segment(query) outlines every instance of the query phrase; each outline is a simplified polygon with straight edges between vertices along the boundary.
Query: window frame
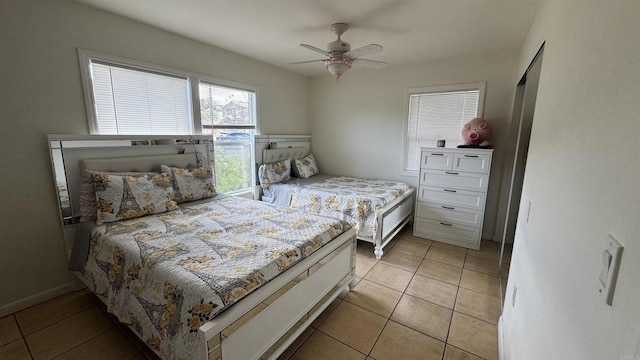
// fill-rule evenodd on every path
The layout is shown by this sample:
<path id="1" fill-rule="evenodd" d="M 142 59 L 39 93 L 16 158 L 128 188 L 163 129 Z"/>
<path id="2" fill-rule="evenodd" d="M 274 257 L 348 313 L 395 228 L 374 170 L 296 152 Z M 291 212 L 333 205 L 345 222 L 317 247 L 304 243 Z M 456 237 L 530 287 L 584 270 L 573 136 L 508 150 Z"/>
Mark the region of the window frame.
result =
<path id="1" fill-rule="evenodd" d="M 260 96 L 258 87 L 208 75 L 170 67 L 84 49 L 78 48 L 78 54 L 85 107 L 89 128 L 89 133 L 100 135 L 97 120 L 97 115 L 95 111 L 95 103 L 90 65 L 92 60 L 124 67 L 134 70 L 144 71 L 187 79 L 189 88 L 188 99 L 191 118 L 191 135 L 202 135 L 202 128 L 199 87 L 201 82 L 217 86 L 232 88 L 237 90 L 253 92 L 255 99 L 253 106 L 255 115 L 254 133 L 251 143 L 251 184 L 256 184 L 255 153 L 255 136 L 260 134 Z M 251 187 L 227 193 L 231 195 L 244 195 L 249 192 L 253 193 L 255 188 Z M 214 155 L 215 153 L 215 142 L 214 144 Z"/>
<path id="2" fill-rule="evenodd" d="M 259 101 L 258 88 L 253 86 L 245 85 L 226 80 L 222 80 L 214 77 L 201 75 L 197 80 L 191 82 L 191 86 L 192 93 L 197 91 L 197 96 L 191 96 L 195 99 L 193 105 L 195 108 L 197 100 L 197 112 L 194 111 L 194 124 L 197 117 L 197 128 L 202 134 L 202 121 L 200 107 L 200 93 L 199 88 L 201 83 L 255 93 L 254 94 L 254 100 L 252 104 L 255 117 L 255 123 L 253 126 L 249 125 L 212 125 L 212 130 L 216 129 L 224 129 L 253 130 L 253 136 L 251 140 L 251 145 L 250 149 L 251 157 L 251 184 L 257 184 L 256 156 L 255 151 L 255 136 L 260 134 L 258 125 L 259 121 L 258 108 Z M 226 193 L 232 195 L 244 195 L 249 192 L 254 193 L 254 186 L 246 188 Z M 214 137 L 214 153 L 216 148 Z"/>
<path id="3" fill-rule="evenodd" d="M 401 165 L 402 169 L 401 173 L 403 176 L 418 177 L 420 170 L 418 169 L 408 169 L 407 164 L 409 139 L 408 141 L 410 106 L 410 99 L 412 95 L 456 92 L 463 91 L 478 90 L 478 106 L 477 117 L 483 117 L 484 104 L 485 98 L 486 82 L 476 82 L 474 83 L 470 83 L 432 86 L 415 88 L 410 88 L 406 90 L 405 99 L 405 111 L 403 123 L 403 128 L 402 145 L 401 149 L 402 153 L 402 161 Z"/>

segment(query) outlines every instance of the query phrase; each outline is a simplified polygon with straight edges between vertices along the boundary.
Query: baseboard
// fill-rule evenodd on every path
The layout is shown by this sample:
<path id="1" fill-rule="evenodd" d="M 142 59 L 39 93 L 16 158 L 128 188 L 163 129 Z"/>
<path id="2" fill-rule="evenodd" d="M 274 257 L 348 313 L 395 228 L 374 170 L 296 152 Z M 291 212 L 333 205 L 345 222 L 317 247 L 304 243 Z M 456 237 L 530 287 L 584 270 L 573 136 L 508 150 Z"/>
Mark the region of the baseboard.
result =
<path id="1" fill-rule="evenodd" d="M 503 326 L 503 319 L 502 314 L 499 318 L 498 323 L 498 359 L 501 360 L 505 360 L 504 353 L 504 347 Z"/>
<path id="2" fill-rule="evenodd" d="M 65 284 L 19 300 L 0 306 L 0 318 L 40 303 L 70 292 L 74 290 L 74 286 L 73 281 Z"/>

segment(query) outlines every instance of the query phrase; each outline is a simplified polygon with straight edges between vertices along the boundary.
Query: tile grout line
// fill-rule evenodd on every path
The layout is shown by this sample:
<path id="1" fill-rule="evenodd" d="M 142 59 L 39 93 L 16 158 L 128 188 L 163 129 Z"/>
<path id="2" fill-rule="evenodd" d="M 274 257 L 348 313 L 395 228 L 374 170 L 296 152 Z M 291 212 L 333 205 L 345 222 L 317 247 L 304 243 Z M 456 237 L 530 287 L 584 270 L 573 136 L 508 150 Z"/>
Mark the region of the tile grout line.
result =
<path id="1" fill-rule="evenodd" d="M 458 285 L 456 291 L 456 297 L 455 297 L 453 306 L 452 313 L 447 331 L 447 334 L 445 343 L 448 344 L 449 342 L 450 329 L 451 329 L 453 317 L 456 311 L 455 310 L 457 304 L 457 300 L 460 288 L 460 285 Z M 463 262 L 463 266 L 466 261 L 466 256 L 467 258 L 468 251 L 465 252 L 465 257 Z M 445 352 L 446 350 L 446 345 L 445 347 Z M 444 353 L 443 356 L 444 358 Z"/>
<path id="2" fill-rule="evenodd" d="M 361 278 L 361 279 L 365 279 L 364 278 L 379 261 L 380 260 L 375 260 L 375 264 L 369 268 Z M 356 256 L 356 263 L 357 261 L 357 254 Z M 357 274 L 356 275 L 357 277 Z"/>
<path id="3" fill-rule="evenodd" d="M 371 353 L 375 347 L 386 327 L 391 320 L 390 319 L 395 311 L 405 293 L 406 290 L 413 279 L 415 277 L 416 273 L 414 272 L 410 280 L 405 287 L 400 297 L 392 310 L 390 315 L 386 318 L 386 321 L 368 353 L 366 355 L 368 358 L 371 354 Z M 411 329 L 414 330 L 416 329 Z"/>
<path id="4" fill-rule="evenodd" d="M 335 337 L 321 330 L 320 331 L 320 326 L 341 303 L 347 301 L 344 299 L 342 299 L 339 304 L 334 307 L 320 323 L 317 328 L 315 328 L 313 333 L 301 344 L 291 356 L 293 356 L 311 337 L 316 331 L 321 333 L 335 340 L 361 354 L 368 356 L 368 355 L 356 349 L 350 345 Z M 358 305 L 356 305 L 349 302 L 349 304 L 356 306 Z M 366 309 L 362 308 L 366 311 L 371 311 Z M 363 307 L 358 306 L 359 307 L 361 308 Z"/>
<path id="5" fill-rule="evenodd" d="M 458 311 L 454 310 L 433 302 L 421 298 L 407 293 L 406 295 L 429 303 L 452 311 L 452 313 L 456 312 L 466 316 L 486 323 L 492 325 L 497 325 L 483 319 Z M 388 317 L 381 315 L 358 304 L 353 303 L 345 299 L 340 302 L 347 302 L 351 305 L 355 306 L 371 313 L 382 317 L 390 320 L 391 315 Z M 445 342 L 436 338 L 431 335 L 427 334 L 420 330 L 414 328 L 405 324 L 398 322 L 399 324 L 412 330 L 441 342 Z M 398 301 L 394 307 L 391 313 L 392 315 L 395 310 L 400 301 Z M 475 292 L 476 294 L 485 295 L 477 292 Z M 405 295 L 403 292 L 400 296 Z M 457 298 L 457 292 L 456 294 L 456 300 Z M 381 285 L 376 283 L 374 284 Z M 464 288 L 462 289 L 469 290 Z M 454 305 L 455 308 L 455 302 Z"/>
<path id="6" fill-rule="evenodd" d="M 98 306 L 94 304 L 94 305 L 87 308 L 74 313 L 70 314 L 66 317 L 55 321 L 33 331 L 28 334 L 24 334 L 19 322 L 16 317 L 15 319 L 21 332 L 25 338 L 32 335 L 53 325 L 57 324 L 61 322 L 77 315 Z M 18 314 L 17 313 L 17 312 L 13 314 L 12 315 Z M 36 306 L 38 305 L 33 305 Z"/>
<path id="7" fill-rule="evenodd" d="M 452 284 L 426 275 L 418 274 L 416 269 L 411 279 L 400 296 L 405 295 L 413 297 L 429 303 L 452 311 L 452 317 L 454 311 L 464 315 L 472 318 L 478 320 L 482 321 L 489 324 L 496 325 L 490 322 L 472 315 L 466 314 L 455 310 L 455 304 L 457 300 L 458 293 L 460 288 L 482 295 L 497 299 L 497 298 L 490 295 L 484 294 L 480 292 L 460 286 L 460 280 L 458 285 Z M 442 282 L 449 285 L 456 286 L 457 288 L 456 293 L 456 297 L 454 300 L 454 308 L 450 309 L 446 307 L 428 300 L 406 293 L 406 290 L 411 282 L 415 277 L 417 275 L 426 277 L 433 280 Z M 362 279 L 366 280 L 380 286 L 382 286 L 388 289 L 394 290 L 399 292 L 399 290 L 390 287 L 369 279 L 365 279 L 364 276 Z M 359 305 L 351 303 L 350 301 L 347 301 L 346 298 L 342 300 L 348 302 L 348 303 L 359 307 L 363 309 L 373 313 L 379 315 L 374 312 Z M 425 335 L 433 338 L 433 337 L 419 330 L 413 328 L 409 326 L 402 324 L 404 326 Z M 488 276 L 493 277 L 493 276 L 482 273 L 476 271 L 458 267 L 460 269 L 475 272 L 484 275 Z M 422 260 L 434 261 L 443 264 L 457 267 L 457 266 L 444 263 L 435 260 L 427 259 L 426 257 Z M 466 258 L 467 254 L 465 254 L 465 262 Z M 400 269 L 406 271 L 410 272 L 404 269 Z M 393 311 L 395 311 L 395 306 Z M 442 341 L 437 339 L 435 340 Z"/>
<path id="8" fill-rule="evenodd" d="M 115 328 L 119 331 L 116 327 L 112 325 L 111 327 L 101 333 L 98 334 L 88 339 L 81 343 L 76 345 L 53 357 L 51 360 L 53 360 L 69 352 L 74 349 L 79 347 L 84 344 L 102 335 Z"/>
<path id="9" fill-rule="evenodd" d="M 314 328 L 310 329 L 312 330 L 308 337 L 300 344 L 296 348 L 289 358 L 295 354 L 303 345 L 307 343 L 311 337 L 317 331 L 335 340 L 365 356 L 369 356 L 379 340 L 383 331 L 391 320 L 390 318 L 393 313 L 396 309 L 399 303 L 399 299 L 392 310 L 390 315 L 385 317 L 386 321 L 384 325 L 381 330 L 368 353 L 368 355 L 354 348 L 340 340 L 330 335 L 325 333 L 319 329 L 319 327 L 334 310 L 335 312 L 335 306 L 323 321 L 319 323 L 318 328 Z M 424 276 L 430 278 L 430 276 L 418 274 L 417 272 L 420 267 L 426 260 L 439 262 L 435 260 L 426 259 L 426 253 L 421 259 L 420 263 L 417 268 L 413 272 L 413 274 L 410 280 L 401 292 L 396 289 L 393 289 L 378 283 L 374 281 L 367 280 L 375 284 L 397 291 L 401 293 L 401 298 L 404 294 L 409 295 L 406 292 L 410 284 L 416 277 L 416 275 Z M 89 341 L 98 337 L 111 330 L 114 326 L 97 335 L 71 348 L 56 356 L 55 358 L 58 358 L 64 354 L 84 344 Z M 444 343 L 443 356 L 444 357 L 447 345 L 449 345 L 447 341 L 443 342 L 430 336 L 408 326 L 398 322 L 398 325 L 402 326 L 415 331 L 428 337 Z M 33 332 L 32 334 L 76 315 L 85 311 L 92 309 L 92 307 L 88 308 L 90 309 L 86 309 L 74 314 L 72 314 L 63 319 L 59 320 Z M 358 307 L 377 315 L 376 313 L 361 306 L 350 302 L 346 300 L 348 295 L 341 299 L 338 305 L 345 301 L 346 301 L 350 304 Z M 457 289 L 456 293 L 456 297 L 454 301 L 454 308 L 450 310 L 452 310 L 452 316 L 455 312 L 455 306 L 457 302 L 457 298 L 461 287 L 462 286 L 456 285 Z M 132 354 L 131 359 L 135 358 L 141 354 L 146 357 L 146 355 L 136 348 L 136 353 Z M 481 295 L 490 296 L 470 289 L 464 289 Z M 22 336 L 22 340 L 26 342 L 24 334 L 22 334 L 22 329 L 18 326 L 20 332 Z M 476 317 L 462 313 L 460 313 L 473 318 L 482 321 L 486 322 L 485 320 L 476 318 Z M 397 268 L 397 267 L 392 264 L 384 262 L 386 266 L 387 265 Z M 402 252 L 403 255 L 410 256 L 415 256 L 415 255 Z M 368 274 L 375 265 L 375 264 L 364 275 L 361 279 Z M 451 321 L 448 329 L 447 340 L 448 340 L 449 333 L 451 326 Z M 441 305 L 433 303 L 427 300 L 421 299 L 423 300 L 439 306 Z M 15 318 L 15 314 L 12 315 L 17 325 L 17 319 Z M 471 255 L 465 254 L 465 262 L 467 257 Z M 443 281 L 438 279 L 432 278 L 434 280 L 439 281 Z M 459 349 L 462 351 L 468 352 L 468 350 Z M 117 328 L 120 333 L 122 333 L 121 329 Z M 376 264 L 381 261 L 376 260 L 375 262 Z M 405 271 L 408 271 L 402 268 L 398 268 Z M 493 277 L 493 276 L 485 274 L 485 275 Z M 476 355 L 471 352 L 468 353 Z M 32 354 L 29 355 L 33 358 Z M 127 336 L 127 340 L 130 341 Z M 450 264 L 442 263 L 448 265 Z M 449 284 L 451 283 L 443 282 Z M 397 251 L 401 252 L 400 250 Z M 450 346 L 454 347 L 453 345 Z"/>
<path id="10" fill-rule="evenodd" d="M 326 336 L 327 336 L 336 341 L 361 354 L 367 357 L 368 355 L 356 349 L 350 345 L 335 337 L 331 335 L 326 333 L 323 331 L 319 329 L 317 329 L 315 330 Z"/>
<path id="11" fill-rule="evenodd" d="M 363 353 L 349 345 L 345 343 L 341 340 L 334 337 L 329 334 L 328 334 L 323 331 L 319 329 L 322 324 L 335 309 L 335 308 L 321 321 L 317 328 L 315 328 L 314 332 L 317 331 L 331 338 L 352 349 L 359 353 L 364 355 L 368 357 L 375 346 L 384 329 L 390 320 L 391 315 L 392 315 L 400 301 L 400 299 L 404 294 L 404 290 L 403 292 L 402 290 L 401 295 L 390 314 L 388 317 L 385 317 L 385 324 L 383 325 L 381 330 L 368 353 Z M 382 316 L 374 312 L 359 305 L 355 304 L 352 303 L 346 300 L 348 293 L 341 301 L 340 303 L 345 302 L 349 303 L 349 304 L 360 308 L 373 314 L 380 316 Z M 379 263 L 382 261 L 380 260 L 375 259 L 375 263 L 361 278 L 361 280 L 365 280 L 366 275 Z M 366 280 L 380 286 L 399 292 L 397 289 L 394 289 L 371 280 L 367 279 Z M 310 335 L 300 346 L 296 351 L 297 352 L 311 337 Z M 405 288 L 406 291 L 406 289 L 413 278 L 414 275 L 415 277 L 415 271 L 411 279 Z M 397 267 L 390 265 L 389 266 L 396 268 L 398 268 Z M 383 264 L 387 265 L 387 262 Z M 402 269 L 400 269 L 406 271 L 408 270 Z M 403 251 L 399 250 L 397 250 L 401 252 Z M 392 247 L 388 249 L 390 250 L 393 246 Z M 351 293 L 351 291 L 348 292 Z"/>
<path id="12" fill-rule="evenodd" d="M 30 348 L 28 342 L 27 344 L 26 338 L 23 332 L 22 328 L 21 328 L 16 316 L 15 315 L 16 313 L 11 314 L 11 315 L 19 331 L 21 336 L 20 341 L 21 339 L 27 349 L 27 351 L 31 359 L 35 359 L 34 358 L 33 354 Z"/>
<path id="13" fill-rule="evenodd" d="M 489 296 L 489 295 L 484 294 L 468 289 L 464 287 L 460 286 L 461 280 L 457 286 L 456 297 L 454 301 L 454 308 L 452 309 L 452 313 L 449 326 L 447 331 L 447 335 L 445 343 L 445 348 L 443 352 L 442 359 L 443 360 L 446 352 L 446 347 L 449 343 L 450 328 L 451 330 L 453 316 L 456 312 L 472 318 L 478 320 L 479 320 L 492 325 L 496 325 L 471 315 L 465 314 L 461 312 L 455 310 L 457 303 L 457 299 L 459 292 L 460 288 L 479 294 Z M 468 254 L 468 248 L 465 254 L 465 258 L 464 258 L 462 270 L 465 270 L 464 265 L 466 264 L 466 260 L 468 256 L 475 256 Z M 469 353 L 484 359 L 480 356 L 474 353 L 464 349 L 459 349 Z M 425 260 L 435 261 L 440 263 L 443 263 L 435 260 L 427 259 L 425 254 Z M 426 300 L 424 300 L 436 305 L 439 305 Z M 466 271 L 474 271 L 468 269 Z M 451 265 L 450 263 L 446 265 Z M 438 280 L 437 278 L 433 280 Z M 419 332 L 421 332 L 417 330 L 413 329 Z M 451 345 L 452 347 L 456 346 Z M 487 260 L 489 259 L 484 259 Z"/>
<path id="14" fill-rule="evenodd" d="M 31 359 L 35 358 L 27 340 L 26 339 L 27 336 L 30 336 L 35 334 L 54 325 L 66 320 L 78 315 L 84 312 L 92 309 L 97 306 L 95 305 L 88 308 L 69 315 L 66 317 L 53 322 L 26 335 L 25 334 L 15 314 L 17 313 L 10 314 L 12 315 L 20 332 L 22 336 L 22 339 L 30 355 Z M 70 349 L 56 356 L 57 357 L 72 349 Z M 80 345 L 79 343 L 76 347 Z M 81 343 L 82 344 L 85 342 Z"/>
<path id="15" fill-rule="evenodd" d="M 470 317 L 474 319 L 479 320 L 492 325 L 497 326 L 496 324 L 492 324 L 482 319 L 477 318 L 473 316 L 460 312 L 457 313 Z M 487 359 L 483 357 L 478 354 L 475 353 L 466 349 L 458 348 L 461 350 L 476 356 L 484 360 L 486 360 Z M 451 326 L 452 320 L 449 327 L 449 331 L 447 335 L 447 345 L 448 343 L 448 338 Z M 481 294 L 481 293 L 462 287 L 464 289 L 470 291 L 480 294 Z M 455 311 L 455 304 L 454 306 L 454 310 L 452 314 L 452 319 L 454 314 L 458 311 Z M 466 258 L 468 254 L 468 250 L 466 255 L 465 256 L 465 260 L 464 264 L 466 264 Z M 460 286 L 458 288 L 458 293 L 461 287 L 462 286 Z M 456 303 L 458 294 L 457 292 L 456 297 Z M 472 270 L 468 270 L 467 268 L 467 271 L 474 271 Z M 452 345 L 450 345 L 454 347 L 456 346 Z"/>
<path id="16" fill-rule="evenodd" d="M 335 299 L 340 299 L 340 301 L 327 315 L 324 319 L 318 323 L 318 326 L 314 328 L 311 324 L 308 326 L 314 330 L 311 333 L 298 347 L 287 359 L 290 359 L 294 355 L 301 349 L 304 344 L 306 344 L 316 331 L 320 332 L 325 335 L 346 346 L 362 354 L 361 352 L 355 349 L 354 348 L 338 339 L 337 339 L 321 330 L 320 331 L 320 327 L 322 324 L 341 303 L 345 301 L 344 299 L 341 299 L 338 297 Z"/>
<path id="17" fill-rule="evenodd" d="M 461 288 L 465 290 L 465 291 L 469 291 L 474 293 L 477 294 L 489 297 L 493 299 L 500 299 L 500 297 L 497 297 L 485 294 L 475 290 L 460 286 L 458 287 Z"/>
<path id="18" fill-rule="evenodd" d="M 447 265 L 457 267 L 463 269 L 464 269 L 464 260 L 463 262 L 463 266 L 454 265 L 449 263 L 444 262 L 436 259 L 427 259 L 425 254 L 424 260 L 425 259 L 431 261 L 433 261 L 438 263 Z M 465 261 L 466 259 L 466 252 L 465 254 Z M 438 248 L 437 246 L 434 248 Z M 431 247 L 430 248 L 431 250 Z"/>
<path id="19" fill-rule="evenodd" d="M 374 348 L 388 323 L 389 323 L 390 319 L 390 318 L 400 302 L 400 300 L 404 294 L 406 290 L 416 273 L 417 269 L 413 272 L 413 273 L 412 277 L 405 287 L 404 289 L 401 293 L 400 297 L 388 317 L 385 317 L 385 323 L 382 327 L 380 332 L 374 341 L 372 345 L 370 350 L 365 354 L 363 354 L 367 357 L 369 357 Z M 345 299 L 348 297 L 346 295 L 344 300 L 343 298 L 343 301 L 347 301 L 350 305 L 356 306 L 372 313 L 376 315 L 380 315 L 374 312 L 356 304 L 353 304 Z M 380 286 L 393 290 L 398 291 L 397 289 L 393 289 L 391 288 L 378 283 L 367 279 L 367 281 L 369 281 Z M 333 338 L 333 337 L 323 332 L 318 328 L 318 332 L 319 331 L 328 336 L 332 338 Z M 343 342 L 338 339 L 334 338 L 335 340 L 340 342 L 344 344 Z M 373 268 L 373 266 L 372 266 L 367 273 L 368 274 Z M 376 264 L 380 262 L 382 260 L 376 260 Z M 352 347 L 346 344 L 344 345 L 346 345 L 353 349 Z M 365 279 L 364 275 L 361 279 Z M 353 350 L 355 350 L 362 354 L 362 353 L 355 349 Z M 397 250 L 403 253 L 405 253 L 400 250 Z M 394 267 L 395 266 L 389 265 L 390 266 Z M 425 255 L 426 257 L 426 252 Z"/>
<path id="20" fill-rule="evenodd" d="M 292 358 L 313 335 L 316 331 L 320 331 L 310 326 L 306 328 L 308 329 L 311 328 L 312 330 L 308 337 L 301 343 L 296 347 L 295 351 L 294 351 L 284 360 L 288 360 Z M 296 339 L 296 340 L 301 336 L 304 334 L 304 330 Z M 295 340 L 294 341 L 290 346 L 294 344 Z M 282 355 L 283 354 L 279 355 L 282 356 Z"/>

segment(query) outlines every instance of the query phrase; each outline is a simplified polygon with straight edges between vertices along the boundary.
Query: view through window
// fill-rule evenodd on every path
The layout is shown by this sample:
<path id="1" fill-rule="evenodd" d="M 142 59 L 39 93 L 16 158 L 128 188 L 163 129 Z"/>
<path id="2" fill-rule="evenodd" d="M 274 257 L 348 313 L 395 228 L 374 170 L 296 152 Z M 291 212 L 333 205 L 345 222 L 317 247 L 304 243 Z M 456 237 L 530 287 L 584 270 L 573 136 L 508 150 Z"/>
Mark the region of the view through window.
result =
<path id="1" fill-rule="evenodd" d="M 255 113 L 255 92 L 230 88 L 208 83 L 201 82 L 199 88 L 202 133 L 213 135 L 215 148 L 215 162 L 218 192 L 227 192 L 250 188 L 252 181 L 252 156 L 256 118 Z"/>

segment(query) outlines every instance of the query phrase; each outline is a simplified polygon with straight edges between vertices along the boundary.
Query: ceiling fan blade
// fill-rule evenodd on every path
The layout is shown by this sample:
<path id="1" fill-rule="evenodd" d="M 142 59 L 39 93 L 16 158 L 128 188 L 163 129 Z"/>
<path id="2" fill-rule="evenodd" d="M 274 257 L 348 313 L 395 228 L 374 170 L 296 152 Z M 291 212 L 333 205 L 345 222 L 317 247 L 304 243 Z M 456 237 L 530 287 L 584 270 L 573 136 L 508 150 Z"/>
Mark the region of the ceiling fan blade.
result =
<path id="1" fill-rule="evenodd" d="M 388 64 L 385 62 L 373 60 L 357 58 L 353 60 L 353 64 L 356 64 L 365 66 L 370 68 L 381 69 L 385 68 Z"/>
<path id="2" fill-rule="evenodd" d="M 316 60 L 311 60 L 305 61 L 293 62 L 289 64 L 300 64 L 316 62 L 321 62 L 321 61 L 323 62 L 327 60 L 325 59 L 320 59 Z"/>
<path id="3" fill-rule="evenodd" d="M 309 45 L 305 44 L 301 44 L 299 45 L 305 48 L 322 54 L 327 56 L 331 56 L 331 54 L 322 49 Z"/>
<path id="4" fill-rule="evenodd" d="M 368 55 L 373 53 L 382 51 L 383 49 L 384 48 L 380 45 L 374 44 L 370 44 L 350 51 L 345 53 L 344 55 L 349 57 L 352 58 L 359 58 L 359 57 Z"/>

